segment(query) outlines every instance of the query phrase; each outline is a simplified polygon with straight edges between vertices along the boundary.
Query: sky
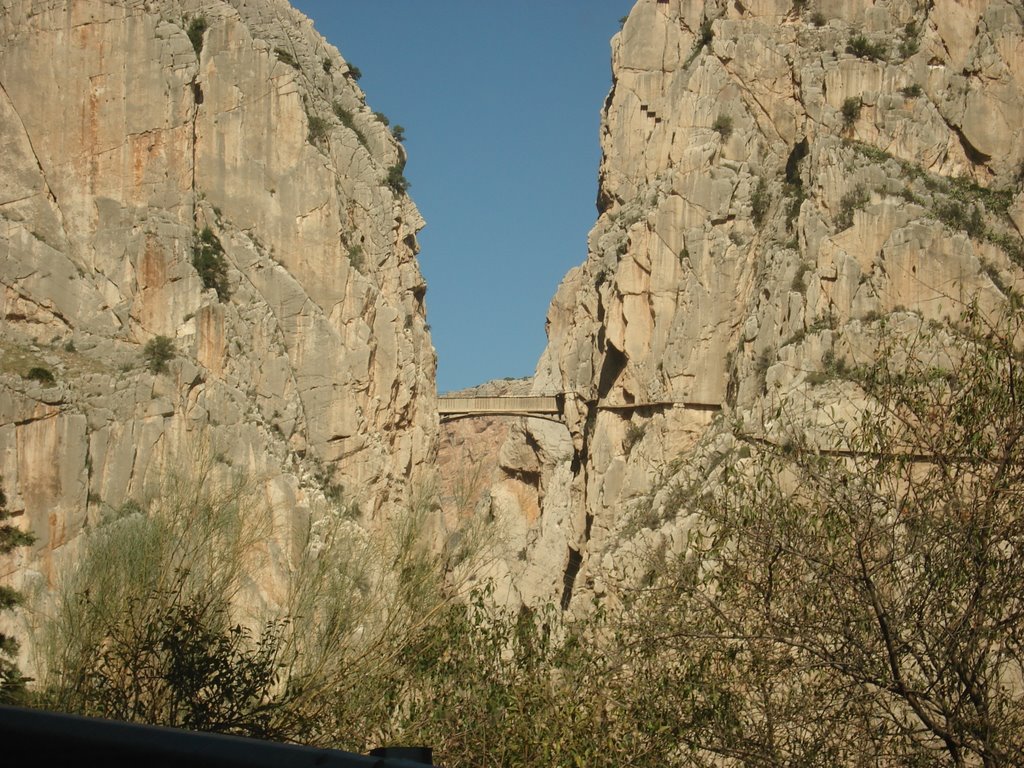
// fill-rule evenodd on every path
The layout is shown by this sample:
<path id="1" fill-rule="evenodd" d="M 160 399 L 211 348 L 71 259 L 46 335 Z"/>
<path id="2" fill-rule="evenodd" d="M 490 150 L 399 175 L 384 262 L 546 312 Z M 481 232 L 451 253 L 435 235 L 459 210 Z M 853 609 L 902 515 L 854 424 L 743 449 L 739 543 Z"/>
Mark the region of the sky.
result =
<path id="1" fill-rule="evenodd" d="M 428 223 L 418 236 L 420 265 L 427 282 L 427 318 L 438 355 L 438 392 L 445 392 L 500 378 L 532 375 L 545 344 L 544 326 L 548 305 L 565 273 L 587 257 L 587 234 L 596 221 L 600 110 L 611 85 L 610 40 L 635 0 L 292 0 L 292 4 L 312 19 L 317 30 L 363 73 L 360 83 L 369 106 L 405 128 L 409 193 Z"/>

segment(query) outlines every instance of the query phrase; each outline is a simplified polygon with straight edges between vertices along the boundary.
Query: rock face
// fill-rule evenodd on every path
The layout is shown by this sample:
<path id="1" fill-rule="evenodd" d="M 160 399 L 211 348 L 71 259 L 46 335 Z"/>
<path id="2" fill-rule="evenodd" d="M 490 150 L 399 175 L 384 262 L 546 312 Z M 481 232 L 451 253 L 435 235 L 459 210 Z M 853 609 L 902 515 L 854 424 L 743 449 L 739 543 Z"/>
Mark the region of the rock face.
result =
<path id="1" fill-rule="evenodd" d="M 460 521 L 477 513 L 481 503 L 486 501 L 490 486 L 504 478 L 498 470 L 500 452 L 511 430 L 516 428 L 517 419 L 479 415 L 442 422 L 440 428 L 436 464 L 439 487 L 438 498 L 444 514 L 444 535 L 458 530 Z M 441 396 L 462 397 L 512 397 L 529 395 L 532 388 L 532 379 L 496 380 L 464 390 L 446 393 Z"/>
<path id="2" fill-rule="evenodd" d="M 425 286 L 415 258 L 421 216 L 403 189 L 404 150 L 366 104 L 354 70 L 285 0 L 0 0 L 0 338 L 0 473 L 11 506 L 39 539 L 20 572 L 46 584 L 85 526 L 145 491 L 167 466 L 183 467 L 196 451 L 259 478 L 283 536 L 301 520 L 312 496 L 342 485 L 370 521 L 387 515 L 405 503 L 436 451 L 435 356 L 424 321 Z M 173 357 L 163 366 L 147 343 L 161 336 L 171 339 Z"/>
<path id="3" fill-rule="evenodd" d="M 778 0 L 732 3 L 691 0 L 639 0 L 612 44 L 614 85 L 604 107 L 598 221 L 589 237 L 589 259 L 565 278 L 549 310 L 549 344 L 537 368 L 535 392 L 566 392 L 569 438 L 555 426 L 531 422 L 503 448 L 505 479 L 492 493 L 492 515 L 507 534 L 501 569 L 511 600 L 553 600 L 569 607 L 603 594 L 610 580 L 633 580 L 644 572 L 643 551 L 683 545 L 670 494 L 680 462 L 705 461 L 729 441 L 727 423 L 768 439 L 783 439 L 789 423 L 777 417 L 779 406 L 803 408 L 810 431 L 816 418 L 838 418 L 847 395 L 841 368 L 870 356 L 868 333 L 886 318 L 890 323 L 957 320 L 969 300 L 990 311 L 1024 289 L 1024 6 L 1008 0 L 824 0 L 807 4 Z"/>

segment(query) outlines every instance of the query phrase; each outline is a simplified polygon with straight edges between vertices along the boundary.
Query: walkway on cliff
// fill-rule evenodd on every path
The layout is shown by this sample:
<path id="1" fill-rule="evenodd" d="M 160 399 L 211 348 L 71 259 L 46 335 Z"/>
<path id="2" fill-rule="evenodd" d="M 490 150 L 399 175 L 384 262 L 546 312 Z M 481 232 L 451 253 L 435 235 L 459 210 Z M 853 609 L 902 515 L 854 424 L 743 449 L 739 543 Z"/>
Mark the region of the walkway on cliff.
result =
<path id="1" fill-rule="evenodd" d="M 560 393 L 555 395 L 490 397 L 439 397 L 438 402 L 438 412 L 442 421 L 446 421 L 473 416 L 523 416 L 543 418 L 559 421 L 563 421 L 567 393 Z M 717 411 L 721 410 L 721 404 L 665 401 L 615 404 L 597 401 L 589 404 L 600 410 L 634 410 L 644 408 L 659 408 L 682 407 L 687 409 Z"/>

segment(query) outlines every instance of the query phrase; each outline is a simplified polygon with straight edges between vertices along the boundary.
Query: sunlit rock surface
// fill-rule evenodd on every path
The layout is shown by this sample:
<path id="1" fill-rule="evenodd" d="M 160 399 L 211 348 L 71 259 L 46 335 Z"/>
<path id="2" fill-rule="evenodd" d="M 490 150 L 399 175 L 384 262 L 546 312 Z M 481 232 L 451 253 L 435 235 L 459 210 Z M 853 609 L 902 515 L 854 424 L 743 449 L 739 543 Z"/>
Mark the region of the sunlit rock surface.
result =
<path id="1" fill-rule="evenodd" d="M 422 220 L 413 202 L 387 176 L 404 165 L 404 150 L 367 105 L 349 64 L 284 0 L 1 0 L 0 5 L 0 415 L 0 473 L 10 506 L 39 540 L 8 563 L 21 587 L 50 587 L 61 558 L 72 554 L 81 532 L 132 499 L 141 499 L 169 468 L 184 473 L 204 456 L 225 472 L 239 468 L 255 480 L 275 513 L 276 559 L 257 585 L 271 598 L 290 557 L 288 543 L 323 490 L 341 487 L 370 523 L 404 506 L 436 451 L 435 356 L 425 322 L 425 285 L 415 259 Z M 192 259 L 206 229 L 206 240 L 224 255 L 221 291 L 206 287 Z M 171 338 L 175 354 L 162 373 L 151 372 L 143 348 L 158 335 Z M 24 378 L 34 367 L 51 372 L 53 382 Z"/>
<path id="2" fill-rule="evenodd" d="M 798 10 L 787 0 L 742 3 L 640 0 L 612 42 L 613 87 L 603 109 L 598 221 L 589 236 L 589 258 L 566 276 L 549 309 L 549 344 L 536 369 L 535 393 L 566 392 L 568 435 L 535 421 L 511 435 L 502 453 L 503 480 L 492 492 L 491 513 L 506 547 L 498 567 L 508 602 L 550 601 L 581 609 L 619 585 L 642 579 L 650 553 L 683 548 L 686 522 L 671 496 L 680 462 L 700 462 L 730 449 L 732 428 L 770 440 L 783 440 L 793 424 L 779 417 L 778 405 L 803 415 L 797 428 L 814 440 L 815 425 L 842 421 L 851 391 L 836 371 L 870 358 L 870 333 L 884 318 L 889 324 L 956 321 L 970 300 L 991 312 L 1024 287 L 1021 231 L 1024 226 L 1024 7 L 1008 0 L 877 0 L 823 0 Z"/>

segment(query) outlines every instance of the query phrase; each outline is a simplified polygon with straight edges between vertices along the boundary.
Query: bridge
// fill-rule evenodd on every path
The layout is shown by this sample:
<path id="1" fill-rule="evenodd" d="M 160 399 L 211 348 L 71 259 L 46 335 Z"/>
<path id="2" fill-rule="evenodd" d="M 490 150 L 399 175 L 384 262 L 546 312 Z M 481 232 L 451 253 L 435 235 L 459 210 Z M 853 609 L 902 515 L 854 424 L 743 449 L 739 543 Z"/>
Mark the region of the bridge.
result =
<path id="1" fill-rule="evenodd" d="M 486 397 L 442 397 L 438 399 L 438 411 L 442 421 L 473 416 L 489 415 L 502 416 L 530 416 L 559 421 L 563 410 L 564 396 L 552 396 Z"/>
<path id="2" fill-rule="evenodd" d="M 563 419 L 566 394 L 543 396 L 493 397 L 439 397 L 438 402 L 438 411 L 442 422 L 474 416 L 519 416 L 541 418 L 561 422 Z M 721 411 L 721 404 L 703 403 L 684 401 L 659 401 L 653 402 L 615 404 L 603 402 L 588 403 L 599 410 L 622 411 L 631 411 L 646 408 L 683 408 L 691 410 Z"/>

